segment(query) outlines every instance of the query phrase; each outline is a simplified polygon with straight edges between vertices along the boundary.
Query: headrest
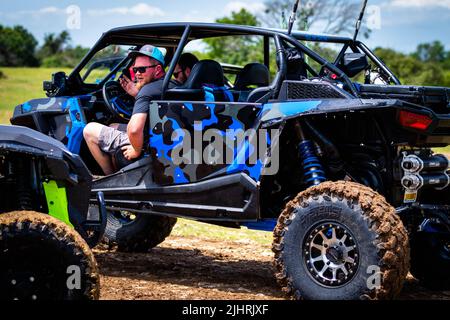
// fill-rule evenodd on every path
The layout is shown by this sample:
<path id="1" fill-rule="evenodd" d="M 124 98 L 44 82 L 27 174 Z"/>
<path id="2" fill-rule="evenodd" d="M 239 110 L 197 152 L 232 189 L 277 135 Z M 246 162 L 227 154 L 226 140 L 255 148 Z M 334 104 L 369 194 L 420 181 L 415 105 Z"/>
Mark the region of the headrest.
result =
<path id="1" fill-rule="evenodd" d="M 213 60 L 202 60 L 195 64 L 188 78 L 182 88 L 187 89 L 201 89 L 204 84 L 210 84 L 215 85 L 220 87 L 224 86 L 224 75 L 223 70 L 220 64 Z"/>
<path id="2" fill-rule="evenodd" d="M 287 65 L 287 69 L 286 80 L 301 80 L 307 77 L 307 71 L 305 65 L 304 54 L 300 51 L 295 48 L 286 48 L 285 50 Z"/>
<path id="3" fill-rule="evenodd" d="M 246 89 L 250 86 L 264 87 L 269 85 L 269 71 L 267 67 L 263 64 L 259 63 L 251 63 L 246 65 L 238 75 L 237 75 L 234 87 L 235 90 L 242 90 Z"/>

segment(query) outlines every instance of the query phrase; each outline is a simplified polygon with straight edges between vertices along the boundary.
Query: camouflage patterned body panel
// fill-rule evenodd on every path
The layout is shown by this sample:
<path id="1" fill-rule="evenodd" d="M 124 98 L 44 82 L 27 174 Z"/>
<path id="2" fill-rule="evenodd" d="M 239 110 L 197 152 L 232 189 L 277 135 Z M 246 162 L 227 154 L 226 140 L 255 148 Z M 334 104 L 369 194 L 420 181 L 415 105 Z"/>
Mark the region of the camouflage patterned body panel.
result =
<path id="1" fill-rule="evenodd" d="M 232 129 L 249 130 L 279 124 L 290 118 L 311 114 L 345 111 L 389 106 L 374 100 L 346 99 L 330 99 L 326 100 L 311 100 L 268 103 L 264 105 L 258 104 L 234 103 L 208 103 L 155 102 L 150 108 L 150 149 L 153 160 L 156 184 L 169 185 L 195 182 L 207 178 L 241 172 L 245 173 L 256 181 L 260 181 L 264 165 L 267 161 L 267 156 L 256 154 L 256 161 L 250 163 L 249 159 L 254 156 L 256 151 L 253 145 L 247 141 L 235 146 L 232 151 L 226 144 L 222 144 L 224 152 L 228 149 L 234 156 L 234 161 L 221 164 L 207 164 L 201 158 L 201 163 L 193 161 L 188 164 L 175 164 L 173 158 L 173 154 L 184 141 L 184 135 L 174 135 L 175 130 L 183 129 L 190 133 L 191 138 L 198 134 L 201 138 L 207 129 L 216 129 L 224 139 L 228 135 L 227 130 Z M 268 134 L 266 141 L 268 146 L 272 145 L 271 136 Z M 210 142 L 203 141 L 201 151 L 205 149 Z M 191 154 L 182 154 L 192 160 L 196 157 Z M 196 121 L 202 123 L 194 125 Z M 194 141 L 189 145 L 194 146 Z"/>
<path id="2" fill-rule="evenodd" d="M 156 182 L 163 185 L 177 184 L 195 182 L 212 175 L 232 173 L 243 171 L 257 180 L 261 166 L 261 162 L 250 166 L 240 165 L 226 165 L 225 163 L 207 164 L 198 155 L 181 153 L 185 158 L 190 159 L 190 163 L 177 165 L 173 161 L 173 152 L 177 150 L 176 147 L 185 142 L 185 135 L 173 136 L 176 129 L 183 129 L 190 134 L 192 148 L 198 135 L 202 136 L 208 129 L 212 129 L 226 139 L 228 129 L 245 131 L 254 127 L 262 106 L 258 104 L 218 103 L 186 103 L 156 102 L 150 106 L 150 150 L 154 161 Z M 223 143 L 223 157 L 227 151 L 236 154 L 245 147 L 245 143 L 237 146 L 231 150 L 227 145 Z M 201 150 L 205 150 L 209 143 L 202 141 Z M 249 150 L 249 155 L 255 151 Z"/>
<path id="3" fill-rule="evenodd" d="M 79 105 L 84 105 L 88 103 L 95 97 L 91 95 L 81 95 L 72 97 L 68 96 L 64 97 L 58 97 L 46 98 L 34 99 L 17 106 L 14 113 L 14 116 L 22 114 L 26 114 L 31 112 L 48 111 L 58 111 L 67 112 L 70 108 L 70 104 L 75 100 L 79 100 Z"/>

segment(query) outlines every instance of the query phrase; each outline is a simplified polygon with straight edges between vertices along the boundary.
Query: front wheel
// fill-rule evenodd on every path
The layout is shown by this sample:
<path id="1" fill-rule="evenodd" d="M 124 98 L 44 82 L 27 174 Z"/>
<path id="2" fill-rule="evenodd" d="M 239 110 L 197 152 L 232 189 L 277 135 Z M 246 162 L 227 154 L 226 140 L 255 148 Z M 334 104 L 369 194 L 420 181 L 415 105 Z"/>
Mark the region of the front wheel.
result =
<path id="1" fill-rule="evenodd" d="M 384 198 L 370 188 L 351 182 L 324 182 L 318 186 L 310 188 L 298 195 L 293 201 L 289 202 L 279 218 L 274 233 L 273 249 L 275 256 L 276 277 L 283 290 L 293 298 L 337 300 L 374 299 L 394 298 L 400 291 L 409 269 L 409 256 L 408 237 L 405 229 L 394 208 L 388 204 Z"/>
<path id="2" fill-rule="evenodd" d="M 98 299 L 100 291 L 98 268 L 94 257 L 88 245 L 76 231 L 62 222 L 46 214 L 29 211 L 17 211 L 0 215 L 0 300 L 75 300 Z"/>
<path id="3" fill-rule="evenodd" d="M 145 252 L 163 242 L 167 236 L 169 236 L 177 220 L 176 218 L 143 214 L 135 214 L 125 211 L 112 211 L 108 213 L 105 235 L 106 241 L 111 244 L 116 244 L 119 251 L 126 252 Z"/>

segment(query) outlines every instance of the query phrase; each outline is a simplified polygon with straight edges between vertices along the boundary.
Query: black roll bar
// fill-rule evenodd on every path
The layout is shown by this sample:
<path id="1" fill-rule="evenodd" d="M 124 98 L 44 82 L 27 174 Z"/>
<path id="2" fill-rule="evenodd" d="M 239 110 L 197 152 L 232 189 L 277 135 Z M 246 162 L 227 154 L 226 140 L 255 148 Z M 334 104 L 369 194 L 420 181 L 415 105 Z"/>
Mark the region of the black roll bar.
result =
<path id="1" fill-rule="evenodd" d="M 181 38 L 179 44 L 170 64 L 170 66 L 168 70 L 164 79 L 162 91 L 161 100 L 163 100 L 171 78 L 174 71 L 177 63 L 188 40 L 191 30 L 191 26 L 188 24 L 185 29 Z"/>

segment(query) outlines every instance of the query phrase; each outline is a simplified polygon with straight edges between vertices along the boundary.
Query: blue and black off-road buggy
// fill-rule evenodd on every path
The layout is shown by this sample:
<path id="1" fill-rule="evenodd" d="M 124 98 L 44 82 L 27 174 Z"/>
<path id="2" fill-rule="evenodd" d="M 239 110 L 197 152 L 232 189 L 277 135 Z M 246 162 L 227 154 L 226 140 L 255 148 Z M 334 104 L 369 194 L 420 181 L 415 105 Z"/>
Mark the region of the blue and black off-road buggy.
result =
<path id="1" fill-rule="evenodd" d="M 9 126 L 0 126 L 0 176 L 1 212 L 19 211 L 0 218 L 1 252 L 2 294 L 16 292 L 10 279 L 29 279 L 27 264 L 13 263 L 14 245 L 27 250 L 23 229 L 52 233 L 44 221 L 34 229 L 34 218 L 49 216 L 36 214 L 33 219 L 23 218 L 20 209 L 47 213 L 73 226 L 89 244 L 95 245 L 103 235 L 123 251 L 146 251 L 162 242 L 180 217 L 231 227 L 245 227 L 275 232 L 273 243 L 275 275 L 282 288 L 292 297 L 314 299 L 391 298 L 398 294 L 409 269 L 423 284 L 446 288 L 450 283 L 450 192 L 449 161 L 445 156 L 434 154 L 431 148 L 450 145 L 449 88 L 403 86 L 393 73 L 362 43 L 349 38 L 231 25 L 188 23 L 170 23 L 119 28 L 106 32 L 71 74 L 55 73 L 52 81 L 43 84 L 49 98 L 28 101 L 16 107 Z M 115 157 L 118 172 L 109 176 L 92 179 L 102 173 L 87 149 L 82 132 L 86 124 L 93 121 L 105 124 L 128 123 L 134 100 L 123 91 L 117 79 L 132 66 L 126 52 L 149 43 L 165 49 L 167 68 L 162 100 L 151 103 L 148 119 L 149 142 L 142 158 L 127 164 L 119 153 Z M 181 54 L 196 42 L 212 37 L 261 39 L 261 61 L 249 61 L 245 67 L 225 66 L 214 60 L 203 60 L 196 64 L 185 85 L 169 89 L 169 81 Z M 332 62 L 310 49 L 311 43 L 332 44 L 339 52 Z M 95 288 L 89 264 L 84 263 L 83 288 Z M 244 139 L 235 139 L 233 132 L 245 132 Z M 70 260 L 79 249 L 65 255 Z M 28 263 L 41 259 L 30 255 Z"/>

